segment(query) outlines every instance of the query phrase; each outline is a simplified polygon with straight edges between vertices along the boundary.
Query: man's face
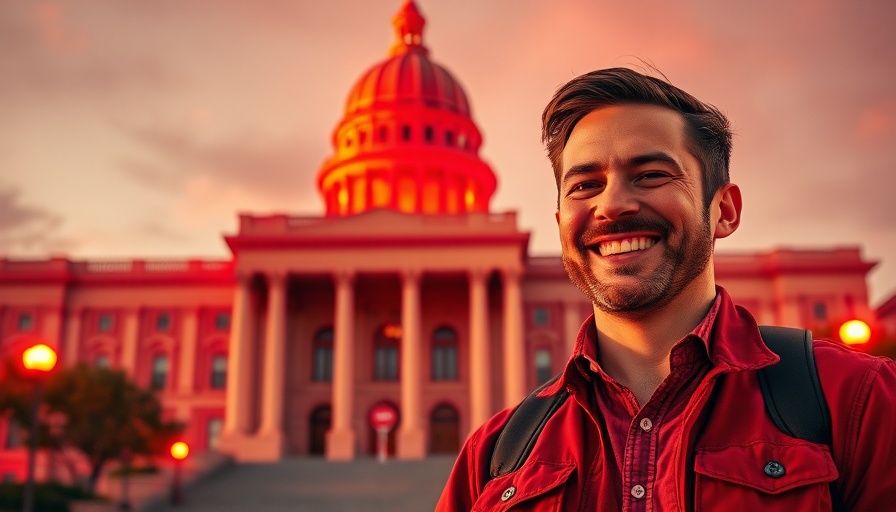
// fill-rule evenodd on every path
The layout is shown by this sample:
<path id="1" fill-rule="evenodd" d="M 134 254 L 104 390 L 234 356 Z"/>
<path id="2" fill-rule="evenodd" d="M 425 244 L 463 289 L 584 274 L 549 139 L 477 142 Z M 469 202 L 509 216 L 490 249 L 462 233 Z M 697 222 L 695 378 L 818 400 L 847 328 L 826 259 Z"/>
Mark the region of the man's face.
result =
<path id="1" fill-rule="evenodd" d="M 702 203 L 702 170 L 696 158 L 687 151 L 685 121 L 677 112 L 659 106 L 634 104 L 611 106 L 593 111 L 580 120 L 573 130 L 563 151 L 557 217 L 561 240 L 564 265 L 571 279 L 601 310 L 609 312 L 646 312 L 663 305 L 678 295 L 701 274 L 708 271 L 713 249 L 713 232 L 709 211 Z"/>

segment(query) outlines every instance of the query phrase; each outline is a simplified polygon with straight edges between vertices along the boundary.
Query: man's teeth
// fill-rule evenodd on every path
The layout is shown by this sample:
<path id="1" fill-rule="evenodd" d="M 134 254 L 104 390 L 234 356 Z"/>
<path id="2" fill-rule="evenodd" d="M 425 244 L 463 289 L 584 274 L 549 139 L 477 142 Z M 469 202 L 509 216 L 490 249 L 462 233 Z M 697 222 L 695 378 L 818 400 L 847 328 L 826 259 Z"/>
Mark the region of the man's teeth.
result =
<path id="1" fill-rule="evenodd" d="M 604 242 L 599 245 L 599 251 L 602 256 L 606 256 L 640 250 L 644 250 L 653 246 L 655 242 L 652 238 L 642 237 L 636 238 Z"/>

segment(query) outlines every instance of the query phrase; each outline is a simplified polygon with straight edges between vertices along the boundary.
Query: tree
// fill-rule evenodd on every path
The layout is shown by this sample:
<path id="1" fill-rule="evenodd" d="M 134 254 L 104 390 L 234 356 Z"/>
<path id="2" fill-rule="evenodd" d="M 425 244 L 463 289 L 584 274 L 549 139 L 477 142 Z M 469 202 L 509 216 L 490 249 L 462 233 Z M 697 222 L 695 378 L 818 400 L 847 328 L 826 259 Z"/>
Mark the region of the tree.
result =
<path id="1" fill-rule="evenodd" d="M 129 380 L 124 372 L 82 365 L 58 370 L 46 381 L 43 401 L 47 412 L 41 415 L 39 446 L 60 451 L 71 447 L 82 454 L 89 463 L 90 471 L 84 482 L 85 489 L 92 493 L 97 481 L 107 463 L 118 458 L 126 451 L 134 455 L 154 456 L 163 453 L 167 445 L 184 427 L 179 423 L 164 421 L 160 402 L 152 391 L 142 389 Z M 22 374 L 9 373 L 16 365 L 7 365 L 8 378 L 0 382 L 0 410 L 10 411 L 13 418 L 21 424 L 27 424 L 27 411 L 21 405 L 29 403 L 30 389 Z M 50 424 L 54 416 L 61 419 Z"/>

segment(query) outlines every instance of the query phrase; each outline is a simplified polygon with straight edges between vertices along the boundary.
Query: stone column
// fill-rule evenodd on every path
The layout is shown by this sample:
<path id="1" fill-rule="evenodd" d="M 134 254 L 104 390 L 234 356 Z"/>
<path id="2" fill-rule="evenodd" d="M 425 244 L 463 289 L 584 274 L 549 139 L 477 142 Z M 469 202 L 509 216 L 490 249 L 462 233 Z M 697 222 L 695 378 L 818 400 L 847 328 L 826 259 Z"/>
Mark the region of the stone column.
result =
<path id="1" fill-rule="evenodd" d="M 64 366 L 70 368 L 77 364 L 81 356 L 81 338 L 83 310 L 80 308 L 71 309 L 67 312 L 64 330 L 64 343 L 61 358 L 64 363 Z"/>
<path id="2" fill-rule="evenodd" d="M 420 284 L 421 276 L 419 271 L 413 270 L 404 273 L 402 285 L 402 334 L 401 357 L 401 426 L 398 433 L 397 456 L 401 459 L 423 459 L 426 454 L 426 437 L 423 425 L 422 393 L 424 382 L 425 360 L 422 356 L 421 323 L 421 297 Z"/>
<path id="3" fill-rule="evenodd" d="M 250 275 L 238 274 L 234 295 L 228 355 L 225 422 L 220 441 L 223 451 L 238 449 L 239 438 L 247 433 L 251 422 L 251 407 L 252 373 L 251 335 L 252 329 Z"/>
<path id="4" fill-rule="evenodd" d="M 187 308 L 182 311 L 183 320 L 180 341 L 180 353 L 178 369 L 178 390 L 181 395 L 188 396 L 193 393 L 196 380 L 196 361 L 197 347 L 199 342 L 198 335 L 198 311 L 194 308 Z"/>
<path id="5" fill-rule="evenodd" d="M 60 352 L 63 345 L 63 331 L 62 327 L 63 323 L 62 312 L 61 306 L 45 306 L 41 308 L 42 317 L 41 334 L 44 341 L 58 353 Z"/>
<path id="6" fill-rule="evenodd" d="M 268 302 L 266 335 L 263 368 L 262 415 L 259 433 L 261 444 L 259 448 L 272 458 L 278 459 L 282 456 L 283 440 L 283 417 L 284 397 L 286 314 L 286 278 L 284 274 L 273 273 L 268 275 Z"/>
<path id="7" fill-rule="evenodd" d="M 523 310 L 520 283 L 520 271 L 516 269 L 503 269 L 502 273 L 504 284 L 503 290 L 504 316 L 503 362 L 504 380 L 504 407 L 511 407 L 517 405 L 526 395 L 526 353 L 523 335 Z"/>
<path id="8" fill-rule="evenodd" d="M 488 300 L 486 284 L 487 272 L 483 269 L 474 269 L 469 272 L 470 337 L 470 431 L 475 430 L 491 416 L 491 378 L 488 326 Z"/>
<path id="9" fill-rule="evenodd" d="M 336 289 L 334 339 L 334 365 L 333 372 L 332 425 L 327 434 L 326 456 L 327 460 L 350 460 L 354 458 L 355 450 L 355 434 L 352 423 L 353 413 L 354 369 L 353 361 L 354 351 L 354 274 L 343 270 L 335 276 Z"/>
<path id="10" fill-rule="evenodd" d="M 120 369 L 124 371 L 132 379 L 136 379 L 137 359 L 139 336 L 140 312 L 138 308 L 130 308 L 123 311 L 124 320 L 123 339 L 120 360 Z"/>

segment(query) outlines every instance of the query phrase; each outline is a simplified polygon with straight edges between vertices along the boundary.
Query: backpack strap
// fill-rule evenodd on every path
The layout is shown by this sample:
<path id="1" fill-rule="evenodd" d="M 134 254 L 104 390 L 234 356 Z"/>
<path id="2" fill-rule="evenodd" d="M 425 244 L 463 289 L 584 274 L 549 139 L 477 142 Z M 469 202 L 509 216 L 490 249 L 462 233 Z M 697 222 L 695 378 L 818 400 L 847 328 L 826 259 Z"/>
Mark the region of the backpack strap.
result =
<path id="1" fill-rule="evenodd" d="M 801 329 L 772 326 L 759 326 L 764 343 L 781 358 L 779 363 L 760 369 L 758 375 L 766 410 L 781 431 L 793 437 L 827 445 L 831 444 L 831 426 L 830 413 L 823 394 L 817 373 L 812 346 L 812 335 L 810 331 Z"/>
<path id="2" fill-rule="evenodd" d="M 491 478 L 503 476 L 520 468 L 527 458 L 544 426 L 550 417 L 569 396 L 569 392 L 564 389 L 553 395 L 542 397 L 537 396 L 541 391 L 558 380 L 561 374 L 558 374 L 526 397 L 511 414 L 510 418 L 497 439 L 491 458 L 490 467 L 490 474 Z"/>

